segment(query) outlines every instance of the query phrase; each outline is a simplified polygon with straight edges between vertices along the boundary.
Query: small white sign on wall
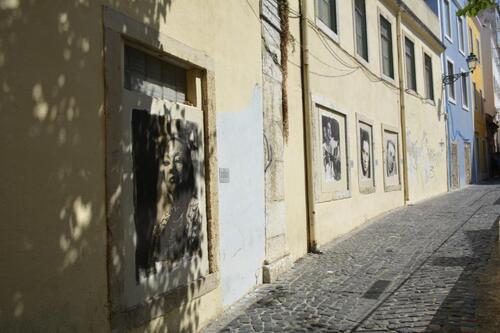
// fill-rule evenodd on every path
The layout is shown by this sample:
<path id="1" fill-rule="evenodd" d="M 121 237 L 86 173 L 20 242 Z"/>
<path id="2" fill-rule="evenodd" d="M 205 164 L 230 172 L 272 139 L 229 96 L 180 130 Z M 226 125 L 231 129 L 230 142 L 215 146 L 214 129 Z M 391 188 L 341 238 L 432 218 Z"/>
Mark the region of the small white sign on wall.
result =
<path id="1" fill-rule="evenodd" d="M 230 183 L 230 169 L 228 168 L 219 168 L 219 182 L 222 183 Z"/>

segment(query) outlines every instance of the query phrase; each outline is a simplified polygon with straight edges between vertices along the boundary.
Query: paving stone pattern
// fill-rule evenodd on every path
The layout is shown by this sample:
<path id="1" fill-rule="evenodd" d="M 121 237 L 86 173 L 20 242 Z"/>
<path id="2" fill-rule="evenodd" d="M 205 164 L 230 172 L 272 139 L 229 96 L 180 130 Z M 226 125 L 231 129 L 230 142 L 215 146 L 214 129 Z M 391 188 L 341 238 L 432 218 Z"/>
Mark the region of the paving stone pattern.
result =
<path id="1" fill-rule="evenodd" d="M 492 276 L 491 269 L 498 269 L 496 276 L 500 276 L 499 261 L 493 260 L 498 233 L 497 219 L 500 213 L 500 205 L 494 203 L 500 198 L 500 185 L 475 185 L 460 191 L 449 193 L 419 204 L 398 209 L 370 223 L 339 241 L 335 241 L 326 247 L 323 254 L 310 254 L 300 260 L 275 284 L 261 286 L 223 314 L 217 321 L 207 328 L 204 332 L 488 332 L 500 331 L 500 306 L 491 279 L 483 283 L 485 276 Z"/>

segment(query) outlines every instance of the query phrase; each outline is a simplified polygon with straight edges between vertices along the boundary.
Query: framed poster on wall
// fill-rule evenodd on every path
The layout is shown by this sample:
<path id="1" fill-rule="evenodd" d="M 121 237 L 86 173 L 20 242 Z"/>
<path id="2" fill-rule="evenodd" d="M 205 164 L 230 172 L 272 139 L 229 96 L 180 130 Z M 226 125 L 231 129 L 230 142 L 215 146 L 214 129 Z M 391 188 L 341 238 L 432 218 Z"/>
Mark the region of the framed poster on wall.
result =
<path id="1" fill-rule="evenodd" d="M 356 115 L 357 121 L 358 149 L 357 148 L 358 156 L 358 173 L 359 189 L 361 193 L 373 193 L 375 190 L 375 168 L 373 130 L 372 121 L 359 114 Z"/>
<path id="2" fill-rule="evenodd" d="M 317 187 L 316 196 L 319 201 L 324 201 L 340 199 L 350 197 L 350 182 L 349 155 L 347 135 L 347 118 L 346 114 L 339 111 L 321 99 L 315 106 L 317 117 L 315 124 L 316 142 L 315 152 L 316 178 Z"/>
<path id="3" fill-rule="evenodd" d="M 384 177 L 384 187 L 386 191 L 400 190 L 401 188 L 400 166 L 399 153 L 399 137 L 397 129 L 384 125 L 382 127 L 383 160 L 384 170 L 383 169 Z"/>

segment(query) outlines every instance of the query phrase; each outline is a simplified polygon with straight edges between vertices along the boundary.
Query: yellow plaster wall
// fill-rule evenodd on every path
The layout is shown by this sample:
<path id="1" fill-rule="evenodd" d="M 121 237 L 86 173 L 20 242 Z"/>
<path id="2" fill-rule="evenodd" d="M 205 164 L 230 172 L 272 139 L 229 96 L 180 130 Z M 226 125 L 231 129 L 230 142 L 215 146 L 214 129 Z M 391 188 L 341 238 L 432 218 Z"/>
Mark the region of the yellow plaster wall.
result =
<path id="1" fill-rule="evenodd" d="M 258 1 L 234 1 L 158 0 L 149 2 L 112 0 L 107 1 L 58 0 L 49 2 L 10 1 L 0 9 L 0 110 L 0 139 L 3 158 L 0 167 L 2 176 L 0 196 L 0 266 L 0 279 L 2 286 L 0 293 L 0 331 L 52 331 L 95 332 L 108 330 L 106 256 L 104 103 L 102 3 L 107 5 L 176 39 L 193 48 L 204 51 L 215 60 L 216 108 L 218 112 L 237 112 L 249 104 L 255 86 L 261 86 L 261 56 L 260 23 L 248 6 L 258 13 Z M 187 311 L 180 314 L 200 326 L 221 310 L 220 288 L 205 296 L 212 302 L 198 308 L 204 311 Z"/>
<path id="2" fill-rule="evenodd" d="M 347 113 L 348 131 L 348 148 L 353 167 L 350 168 L 350 178 L 351 198 L 315 203 L 316 236 L 319 244 L 324 244 L 332 239 L 349 231 L 377 215 L 403 205 L 403 190 L 385 192 L 383 180 L 382 137 L 382 124 L 400 128 L 399 107 L 399 92 L 397 86 L 397 56 L 395 42 L 393 48 L 395 80 L 381 81 L 380 76 L 381 71 L 379 47 L 379 32 L 378 13 L 381 12 L 390 18 L 392 25 L 393 41 L 396 41 L 396 17 L 379 1 L 366 1 L 369 62 L 357 61 L 354 48 L 353 14 L 351 2 L 338 1 L 339 30 L 337 43 L 316 27 L 309 25 L 308 29 L 309 39 L 311 92 L 337 105 L 339 111 Z M 356 113 L 373 120 L 373 130 L 376 191 L 370 194 L 361 194 L 359 190 L 358 177 L 358 150 Z M 309 18 L 314 22 L 314 6 L 311 0 L 308 8 Z M 313 117 L 317 117 L 316 110 L 313 110 Z"/>
<path id="3" fill-rule="evenodd" d="M 475 137 L 479 138 L 479 146 L 476 145 L 476 139 L 474 139 L 474 149 L 478 150 L 474 154 L 477 158 L 477 176 L 479 181 L 484 179 L 488 176 L 487 167 L 487 153 L 484 148 L 483 141 L 486 140 L 487 132 L 484 106 L 486 103 L 481 104 L 481 99 L 484 98 L 485 93 L 484 85 L 483 70 L 481 62 L 478 62 L 476 67 L 471 76 L 472 82 L 476 84 L 476 91 L 473 91 L 473 85 L 471 85 L 472 104 L 474 115 L 474 127 Z M 476 39 L 481 44 L 479 23 L 476 18 L 467 17 L 468 34 L 471 30 L 474 43 L 473 48 L 468 51 L 470 51 L 477 55 L 481 52 L 477 50 Z"/>
<path id="4" fill-rule="evenodd" d="M 305 156 L 304 143 L 304 127 L 302 96 L 301 71 L 299 65 L 301 60 L 300 37 L 300 23 L 298 19 L 290 19 L 290 32 L 293 37 L 293 41 L 289 48 L 288 79 L 288 96 L 289 134 L 288 141 L 285 143 L 284 162 L 285 206 L 285 216 L 287 232 L 287 240 L 292 260 L 296 260 L 303 256 L 307 253 L 307 210 Z M 293 12 L 299 12 L 298 1 L 290 1 L 290 7 Z"/>
<path id="5" fill-rule="evenodd" d="M 417 88 L 416 92 L 405 89 L 405 104 L 407 144 L 409 201 L 414 202 L 422 200 L 447 191 L 446 130 L 446 124 L 442 109 L 443 92 L 441 82 L 441 67 L 439 53 L 433 49 L 411 29 L 403 23 L 402 32 L 402 43 L 404 51 L 404 37 L 410 38 L 414 43 L 415 53 L 415 61 Z M 434 94 L 434 102 L 425 98 L 424 63 L 424 53 L 428 54 L 432 59 Z M 406 77 L 404 83 L 406 87 Z"/>

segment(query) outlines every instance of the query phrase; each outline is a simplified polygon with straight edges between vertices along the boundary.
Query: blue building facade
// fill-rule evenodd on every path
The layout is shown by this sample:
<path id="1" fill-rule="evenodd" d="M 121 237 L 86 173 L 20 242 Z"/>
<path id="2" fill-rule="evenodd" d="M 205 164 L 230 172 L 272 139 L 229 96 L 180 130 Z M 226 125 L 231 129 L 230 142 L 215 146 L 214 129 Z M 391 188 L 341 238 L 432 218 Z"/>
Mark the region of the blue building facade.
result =
<path id="1" fill-rule="evenodd" d="M 459 78 L 452 84 L 447 85 L 444 90 L 443 107 L 447 115 L 448 155 L 448 184 L 451 189 L 460 188 L 472 182 L 474 147 L 474 125 L 472 95 L 472 86 L 470 76 Z M 470 52 L 469 47 L 469 31 L 467 27 L 466 17 L 457 17 L 456 12 L 465 5 L 465 0 L 439 0 L 439 13 L 441 28 L 441 39 L 446 48 L 442 56 L 442 70 L 444 74 L 453 74 L 468 71 L 467 56 Z"/>

